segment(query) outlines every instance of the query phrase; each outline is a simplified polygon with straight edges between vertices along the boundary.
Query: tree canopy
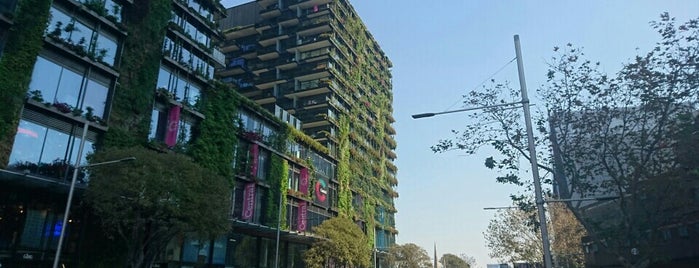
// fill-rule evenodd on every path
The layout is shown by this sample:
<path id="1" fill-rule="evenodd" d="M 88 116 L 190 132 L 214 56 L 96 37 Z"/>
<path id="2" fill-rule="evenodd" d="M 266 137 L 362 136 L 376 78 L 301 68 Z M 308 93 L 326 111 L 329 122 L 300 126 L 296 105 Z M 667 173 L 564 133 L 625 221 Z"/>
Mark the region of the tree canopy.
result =
<path id="1" fill-rule="evenodd" d="M 90 159 L 91 164 L 129 157 L 135 157 L 136 161 L 90 167 L 90 185 L 86 193 L 86 201 L 100 219 L 105 230 L 124 242 L 128 249 L 127 268 L 150 267 L 157 254 L 161 253 L 172 238 L 184 234 L 198 236 L 205 240 L 224 233 L 229 229 L 228 216 L 230 188 L 226 179 L 200 167 L 184 155 L 159 153 L 140 147 L 122 149 L 108 149 L 95 153 Z"/>
<path id="2" fill-rule="evenodd" d="M 426 250 L 415 244 L 411 243 L 400 245 L 396 244 L 389 249 L 388 260 L 390 267 L 405 268 L 428 268 L 432 267 L 431 259 Z"/>
<path id="3" fill-rule="evenodd" d="M 471 266 L 467 261 L 463 259 L 456 255 L 449 253 L 447 253 L 442 256 L 439 261 L 442 265 L 443 267 L 448 268 L 470 268 Z"/>
<path id="4" fill-rule="evenodd" d="M 556 182 L 555 194 L 562 198 L 581 197 L 619 196 L 619 200 L 606 202 L 604 210 L 615 217 L 607 217 L 596 208 L 596 215 L 586 207 L 591 202 L 571 202 L 567 204 L 588 231 L 588 235 L 625 267 L 641 267 L 666 258 L 661 251 L 653 250 L 652 246 L 658 243 L 659 236 L 646 233 L 674 221 L 686 219 L 689 212 L 682 209 L 689 197 L 684 189 L 696 183 L 697 163 L 686 159 L 688 149 L 698 138 L 696 113 L 699 96 L 699 18 L 678 25 L 666 12 L 650 25 L 660 34 L 660 39 L 651 51 L 639 55 L 626 64 L 616 74 L 608 74 L 602 71 L 599 63 L 588 60 L 582 49 L 569 44 L 554 48 L 554 55 L 550 61 L 546 84 L 538 89 L 539 107 L 542 111 L 533 118 L 538 134 L 533 137 L 536 143 L 540 169 L 546 170 L 542 174 L 556 174 L 541 179 L 546 183 Z M 474 123 L 456 132 L 455 138 L 442 140 L 432 148 L 436 152 L 459 150 L 474 154 L 481 146 L 490 146 L 500 154 L 485 159 L 486 167 L 499 170 L 501 174 L 495 181 L 523 186 L 523 193 L 513 194 L 513 199 L 524 202 L 533 189 L 531 180 L 521 176 L 528 166 L 522 168 L 520 158 L 529 159 L 526 133 L 523 127 L 521 110 L 492 108 L 468 114 Z M 520 99 L 519 92 L 508 84 L 494 82 L 487 90 L 471 92 L 463 98 L 466 107 L 489 106 Z M 633 255 L 631 248 L 643 254 Z"/>
<path id="5" fill-rule="evenodd" d="M 349 219 L 344 217 L 335 217 L 324 221 L 312 230 L 319 238 L 304 255 L 304 261 L 309 268 L 313 268 L 328 267 L 328 265 L 333 264 L 337 267 L 369 267 L 371 263 L 372 249 L 367 236 L 362 231 L 356 223 Z"/>

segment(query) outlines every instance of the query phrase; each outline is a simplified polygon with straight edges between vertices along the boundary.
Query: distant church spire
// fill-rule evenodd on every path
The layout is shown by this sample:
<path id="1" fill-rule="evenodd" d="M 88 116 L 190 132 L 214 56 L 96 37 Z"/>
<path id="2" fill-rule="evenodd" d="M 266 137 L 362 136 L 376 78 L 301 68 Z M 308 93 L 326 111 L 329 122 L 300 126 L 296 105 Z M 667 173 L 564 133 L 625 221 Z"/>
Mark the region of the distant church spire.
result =
<path id="1" fill-rule="evenodd" d="M 438 263 L 437 254 L 436 246 L 436 242 L 434 242 L 434 266 L 432 267 L 437 268 L 438 268 L 437 263 Z"/>

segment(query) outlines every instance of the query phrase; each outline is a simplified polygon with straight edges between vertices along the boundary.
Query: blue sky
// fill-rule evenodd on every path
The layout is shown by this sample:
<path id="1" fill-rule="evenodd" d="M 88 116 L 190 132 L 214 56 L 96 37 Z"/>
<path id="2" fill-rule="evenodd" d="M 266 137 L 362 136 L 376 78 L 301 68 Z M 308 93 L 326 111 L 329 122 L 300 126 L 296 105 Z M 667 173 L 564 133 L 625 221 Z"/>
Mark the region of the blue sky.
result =
<path id="1" fill-rule="evenodd" d="M 495 211 L 484 211 L 482 207 L 503 206 L 510 204 L 508 194 L 518 192 L 516 188 L 496 183 L 494 179 L 497 174 L 484 167 L 483 160 L 493 152 L 485 150 L 474 156 L 467 156 L 457 152 L 436 155 L 428 148 L 442 138 L 450 138 L 450 129 L 457 129 L 469 123 L 464 115 L 454 114 L 413 121 L 411 114 L 460 108 L 461 96 L 474 89 L 514 57 L 513 35 L 520 34 L 526 80 L 531 97 L 535 97 L 535 89 L 545 82 L 546 61 L 551 58 L 553 47 L 569 43 L 583 47 L 589 59 L 601 62 L 604 69 L 610 73 L 617 72 L 622 63 L 634 57 L 638 51 L 647 52 L 659 38 L 648 23 L 658 19 L 661 12 L 667 11 L 681 22 L 699 17 L 699 0 L 643 0 L 627 1 L 615 0 L 557 1 L 453 0 L 431 1 L 405 0 L 356 0 L 351 3 L 393 64 L 394 117 L 398 143 L 396 164 L 399 178 L 396 225 L 399 232 L 398 243 L 415 243 L 432 254 L 433 243 L 437 244 L 438 256 L 444 253 L 465 254 L 475 257 L 479 268 L 496 261 L 488 256 L 483 234 Z M 500 80 L 509 80 L 514 87 L 518 82 L 516 64 L 510 64 L 493 78 Z M 224 6 L 229 7 L 249 1 L 223 0 Z"/>

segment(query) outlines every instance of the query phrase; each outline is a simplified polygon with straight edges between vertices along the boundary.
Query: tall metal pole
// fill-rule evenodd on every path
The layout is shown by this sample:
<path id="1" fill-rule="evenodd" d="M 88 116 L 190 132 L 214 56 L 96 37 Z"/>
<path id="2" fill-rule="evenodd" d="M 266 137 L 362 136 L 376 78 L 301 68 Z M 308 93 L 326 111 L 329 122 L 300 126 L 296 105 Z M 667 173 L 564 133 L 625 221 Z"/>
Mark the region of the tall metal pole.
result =
<path id="1" fill-rule="evenodd" d="M 280 228 L 282 213 L 282 192 L 280 189 L 279 197 L 278 216 L 278 220 L 276 234 L 276 240 L 275 261 L 275 266 L 273 267 L 277 268 L 280 266 L 278 265 L 279 259 L 279 254 L 280 234 Z"/>
<path id="2" fill-rule="evenodd" d="M 525 79 L 519 37 L 518 35 L 514 35 L 514 39 L 519 78 L 521 90 L 522 99 L 528 142 L 528 146 L 534 186 L 535 188 L 535 198 L 540 224 L 544 255 L 544 263 L 546 268 L 552 268 L 552 259 L 550 249 L 547 225 L 544 207 L 544 203 L 539 175 L 535 146 L 533 136 L 533 131 L 529 106 L 529 102 Z"/>
<path id="3" fill-rule="evenodd" d="M 89 127 L 89 121 L 85 120 L 85 123 L 83 127 L 83 131 L 81 140 L 75 164 L 70 186 L 63 219 L 58 243 L 57 248 L 55 255 L 53 264 L 52 268 L 57 268 L 60 258 L 63 243 L 65 236 L 73 196 L 76 182 L 78 175 L 80 167 L 80 163 L 88 129 Z"/>

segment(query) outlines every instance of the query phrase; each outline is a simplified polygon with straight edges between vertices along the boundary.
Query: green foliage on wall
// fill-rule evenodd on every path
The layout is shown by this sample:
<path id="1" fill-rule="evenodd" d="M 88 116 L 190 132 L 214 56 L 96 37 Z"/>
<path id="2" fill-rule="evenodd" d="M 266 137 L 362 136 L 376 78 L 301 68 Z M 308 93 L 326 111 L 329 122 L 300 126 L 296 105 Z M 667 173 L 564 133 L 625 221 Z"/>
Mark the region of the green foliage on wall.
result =
<path id="1" fill-rule="evenodd" d="M 286 215 L 287 211 L 287 197 L 286 193 L 288 185 L 288 174 L 289 166 L 288 161 L 275 154 L 271 156 L 270 182 L 272 186 L 269 190 L 267 197 L 266 222 L 271 226 L 277 223 L 279 214 L 279 198 L 281 198 L 281 215 Z M 280 225 L 282 229 L 288 229 L 286 217 L 282 217 L 281 219 Z"/>
<path id="2" fill-rule="evenodd" d="M 129 34 L 123 45 L 123 54 L 128 56 L 122 58 L 119 82 L 114 95 L 109 121 L 109 129 L 103 141 L 105 146 L 125 147 L 146 144 L 149 131 L 154 91 L 156 86 L 160 61 L 162 54 L 162 46 L 167 26 L 171 16 L 172 6 L 171 0 L 144 0 L 140 1 L 134 1 L 133 5 L 125 5 L 123 14 Z"/>
<path id="3" fill-rule="evenodd" d="M 339 138 L 338 159 L 337 170 L 337 176 L 339 183 L 338 193 L 339 197 L 338 206 L 340 214 L 351 218 L 354 214 L 352 206 L 352 193 L 350 187 L 350 177 L 351 173 L 350 168 L 350 155 L 349 151 L 350 147 L 349 140 L 349 119 L 344 115 L 339 118 L 340 127 L 338 136 Z"/>
<path id="4" fill-rule="evenodd" d="M 202 97 L 202 106 L 199 111 L 206 117 L 194 130 L 193 137 L 194 141 L 189 152 L 193 159 L 204 166 L 227 178 L 232 178 L 234 174 L 232 164 L 235 160 L 234 148 L 236 147 L 238 140 L 234 134 L 239 132 L 239 127 L 237 114 L 240 96 L 228 85 L 220 83 L 215 83 L 211 89 L 203 92 Z"/>
<path id="5" fill-rule="evenodd" d="M 5 164 L 9 161 L 9 157 L 14 140 L 21 110 L 27 91 L 36 59 L 43 46 L 43 33 L 47 25 L 49 16 L 50 0 L 24 0 L 19 2 L 13 25 L 10 29 L 7 39 L 6 46 L 0 59 L 0 99 L 2 103 L 0 107 L 0 167 L 5 168 Z"/>

